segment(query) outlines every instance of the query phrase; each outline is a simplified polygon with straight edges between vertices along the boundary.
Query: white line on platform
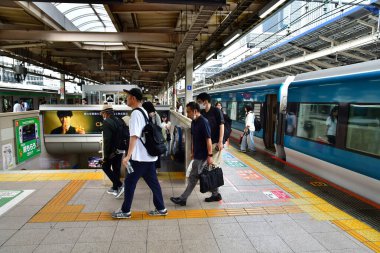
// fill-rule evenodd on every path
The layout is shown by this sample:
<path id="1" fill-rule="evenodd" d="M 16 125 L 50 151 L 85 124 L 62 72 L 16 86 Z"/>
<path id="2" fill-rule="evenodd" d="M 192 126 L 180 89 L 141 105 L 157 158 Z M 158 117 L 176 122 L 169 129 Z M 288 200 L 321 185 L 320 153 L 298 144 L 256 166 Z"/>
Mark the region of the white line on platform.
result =
<path id="1" fill-rule="evenodd" d="M 0 216 L 7 212 L 9 210 L 13 207 L 20 202 L 29 195 L 35 191 L 36 190 L 23 190 L 23 192 L 19 195 L 1 207 L 0 208 Z"/>

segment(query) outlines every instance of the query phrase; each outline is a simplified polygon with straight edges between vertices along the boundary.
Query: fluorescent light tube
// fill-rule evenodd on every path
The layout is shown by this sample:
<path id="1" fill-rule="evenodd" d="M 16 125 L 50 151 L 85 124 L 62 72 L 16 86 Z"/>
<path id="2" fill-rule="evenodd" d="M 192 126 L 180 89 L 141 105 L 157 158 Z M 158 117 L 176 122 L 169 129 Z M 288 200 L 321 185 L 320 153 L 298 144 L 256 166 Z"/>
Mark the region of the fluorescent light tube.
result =
<path id="1" fill-rule="evenodd" d="M 266 17 L 268 15 L 279 6 L 285 2 L 287 0 L 280 0 L 278 1 L 265 11 L 263 11 L 265 12 L 261 14 L 258 16 L 262 19 Z"/>
<path id="2" fill-rule="evenodd" d="M 206 60 L 208 60 L 212 58 L 212 56 L 213 58 L 216 52 L 214 51 L 210 53 L 206 58 Z"/>
<path id="3" fill-rule="evenodd" d="M 222 45 L 227 46 L 231 43 L 241 35 L 240 33 L 236 33 L 234 36 L 229 39 L 227 40 L 229 41 L 224 42 L 224 44 Z"/>

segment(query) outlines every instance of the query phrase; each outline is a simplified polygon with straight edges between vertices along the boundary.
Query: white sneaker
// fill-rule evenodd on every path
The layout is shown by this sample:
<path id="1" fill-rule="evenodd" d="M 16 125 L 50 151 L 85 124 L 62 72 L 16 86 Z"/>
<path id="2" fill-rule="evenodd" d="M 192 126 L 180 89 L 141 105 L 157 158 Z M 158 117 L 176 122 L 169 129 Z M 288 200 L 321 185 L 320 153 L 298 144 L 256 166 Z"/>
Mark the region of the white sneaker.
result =
<path id="1" fill-rule="evenodd" d="M 115 198 L 119 198 L 123 195 L 124 191 L 124 185 L 123 185 L 119 187 L 115 196 Z"/>

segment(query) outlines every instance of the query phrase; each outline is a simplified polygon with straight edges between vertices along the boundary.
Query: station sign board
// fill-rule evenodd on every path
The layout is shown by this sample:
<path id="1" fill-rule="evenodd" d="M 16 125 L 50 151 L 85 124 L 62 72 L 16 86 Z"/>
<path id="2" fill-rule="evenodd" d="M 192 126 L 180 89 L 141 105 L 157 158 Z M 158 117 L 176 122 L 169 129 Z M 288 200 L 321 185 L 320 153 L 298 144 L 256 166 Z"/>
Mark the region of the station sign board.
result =
<path id="1" fill-rule="evenodd" d="M 38 117 L 34 117 L 32 118 L 26 118 L 22 119 L 14 120 L 15 137 L 16 143 L 16 154 L 17 164 L 25 161 L 40 154 L 41 152 L 41 143 L 40 122 Z"/>

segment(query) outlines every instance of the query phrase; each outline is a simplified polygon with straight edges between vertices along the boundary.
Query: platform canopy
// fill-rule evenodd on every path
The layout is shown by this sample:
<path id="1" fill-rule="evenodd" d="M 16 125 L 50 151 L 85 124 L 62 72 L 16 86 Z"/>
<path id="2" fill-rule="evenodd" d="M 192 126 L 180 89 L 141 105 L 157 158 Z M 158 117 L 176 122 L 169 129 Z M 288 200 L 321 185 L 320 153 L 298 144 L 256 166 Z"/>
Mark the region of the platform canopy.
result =
<path id="1" fill-rule="evenodd" d="M 111 81 L 120 80 L 143 86 L 149 86 L 150 90 L 160 90 L 169 83 L 172 84 L 176 73 L 178 79 L 185 69 L 185 54 L 189 46 L 193 46 L 194 58 L 194 65 L 204 62 L 209 53 L 219 51 L 224 47 L 223 42 L 240 29 L 243 34 L 261 21 L 260 14 L 268 10 L 272 12 L 281 7 L 276 1 L 253 0 L 231 1 L 212 0 L 208 1 L 133 0 L 115 1 L 60 1 L 56 2 L 42 1 L 43 2 L 2 0 L 0 4 L 0 47 L 2 54 L 48 68 L 53 66 L 67 73 L 81 76 L 104 83 Z M 282 5 L 289 1 L 280 0 Z M 67 2 L 80 2 L 75 4 Z"/>

